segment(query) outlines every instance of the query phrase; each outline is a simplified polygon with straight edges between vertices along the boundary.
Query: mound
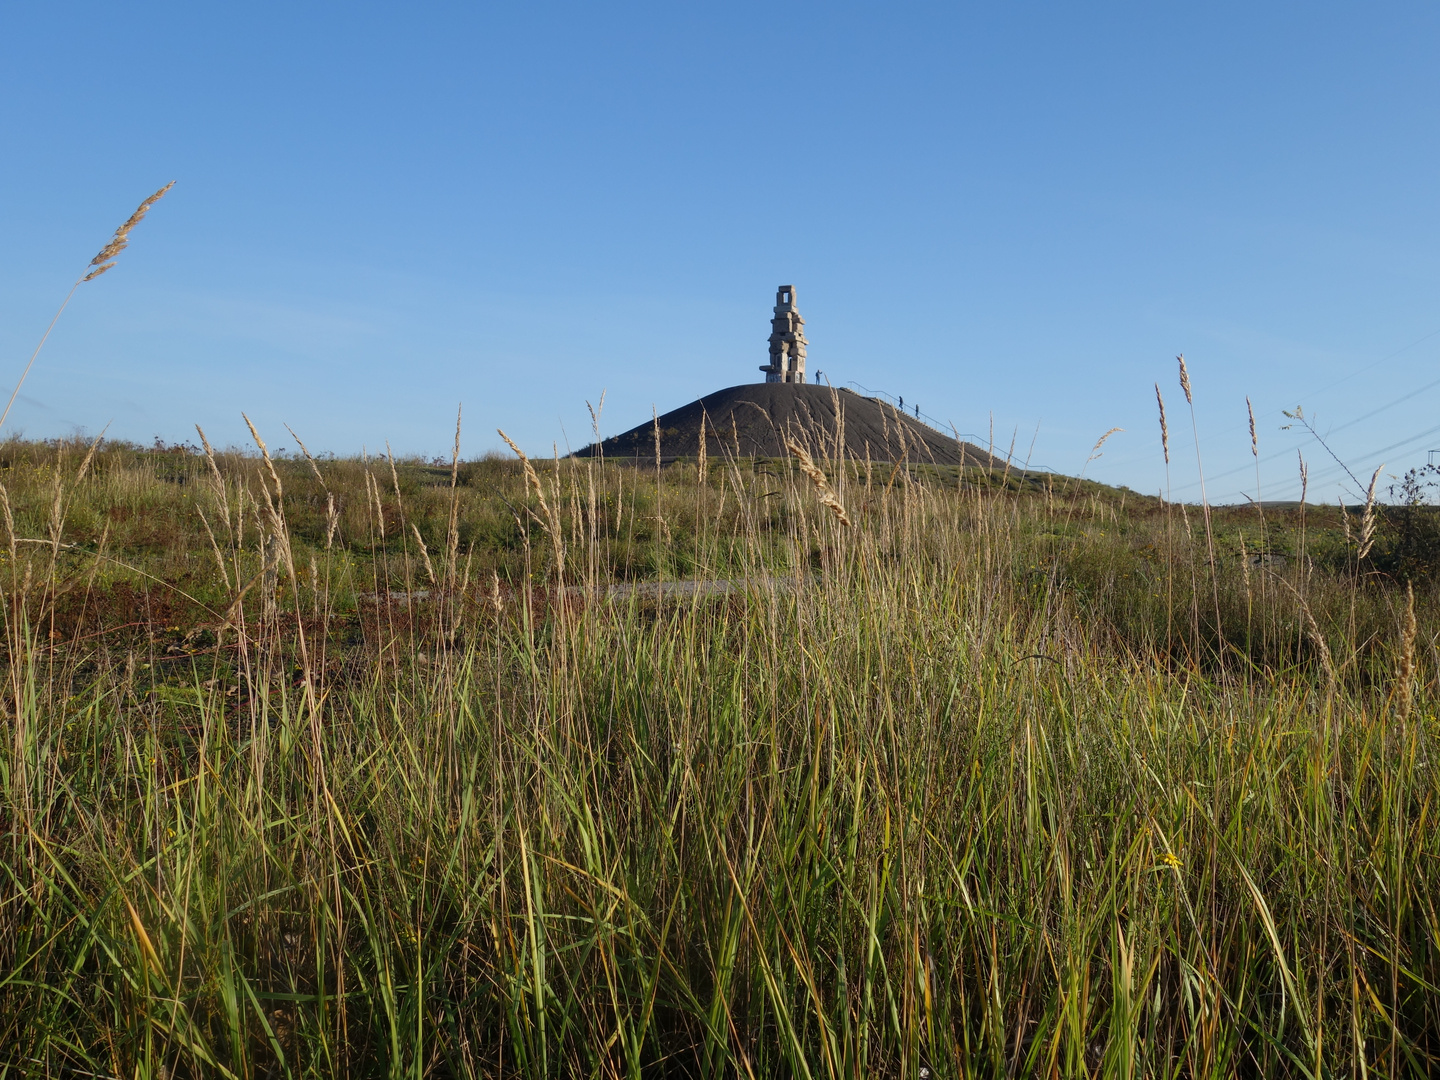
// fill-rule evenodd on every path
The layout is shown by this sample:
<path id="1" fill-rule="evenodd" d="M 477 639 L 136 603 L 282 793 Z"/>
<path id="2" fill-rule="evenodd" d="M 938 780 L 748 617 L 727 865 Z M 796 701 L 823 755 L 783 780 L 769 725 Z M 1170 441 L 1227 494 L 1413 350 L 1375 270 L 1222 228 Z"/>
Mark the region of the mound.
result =
<path id="1" fill-rule="evenodd" d="M 733 454 L 745 457 L 786 457 L 785 437 L 798 438 L 816 457 L 836 458 L 837 431 L 842 431 L 845 456 L 881 462 L 927 462 L 946 465 L 1004 465 L 982 449 L 943 434 L 878 399 L 817 385 L 786 383 L 762 383 L 723 389 L 658 417 L 662 461 L 697 457 L 703 418 L 708 455 Z M 606 457 L 653 460 L 655 449 L 655 422 L 649 422 L 576 452 L 576 456 L 587 457 L 602 451 Z"/>

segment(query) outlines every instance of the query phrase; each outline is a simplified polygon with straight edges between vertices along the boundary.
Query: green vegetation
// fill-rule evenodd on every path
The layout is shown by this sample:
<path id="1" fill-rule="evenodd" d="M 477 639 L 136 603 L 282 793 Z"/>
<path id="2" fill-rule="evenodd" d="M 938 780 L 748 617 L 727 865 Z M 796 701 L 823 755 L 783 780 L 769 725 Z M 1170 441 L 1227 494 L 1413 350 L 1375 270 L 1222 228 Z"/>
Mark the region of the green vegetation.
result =
<path id="1" fill-rule="evenodd" d="M 1440 1061 L 1440 852 L 1435 749 L 1440 611 L 1426 575 L 1379 574 L 1376 554 L 1398 550 L 1381 517 L 1310 508 L 1216 510 L 1208 539 L 1200 511 L 1060 478 L 850 465 L 814 482 L 787 461 L 681 463 L 659 472 L 597 461 L 446 463 L 280 458 L 13 441 L 0 447 L 4 876 L 0 891 L 0 1059 L 6 1076 L 919 1076 L 1429 1075 Z M 612 583 L 675 578 L 740 581 L 735 590 L 667 598 Z"/>

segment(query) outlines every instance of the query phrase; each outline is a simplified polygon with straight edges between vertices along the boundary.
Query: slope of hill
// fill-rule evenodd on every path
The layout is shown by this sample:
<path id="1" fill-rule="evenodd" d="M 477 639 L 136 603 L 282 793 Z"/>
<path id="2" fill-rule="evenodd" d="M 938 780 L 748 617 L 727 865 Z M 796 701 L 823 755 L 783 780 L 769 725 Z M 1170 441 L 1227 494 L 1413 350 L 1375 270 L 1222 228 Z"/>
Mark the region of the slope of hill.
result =
<path id="1" fill-rule="evenodd" d="M 663 461 L 697 457 L 703 418 L 709 456 L 728 452 L 743 457 L 779 457 L 787 455 L 783 440 L 797 437 L 816 457 L 835 458 L 838 444 L 843 443 L 845 456 L 887 462 L 902 460 L 950 465 L 1004 464 L 983 449 L 956 440 L 904 414 L 887 403 L 846 390 L 806 384 L 765 383 L 736 386 L 720 390 L 659 417 L 660 455 Z M 654 459 L 656 422 L 651 421 L 576 452 L 576 456 L 589 457 L 602 450 L 605 457 Z"/>

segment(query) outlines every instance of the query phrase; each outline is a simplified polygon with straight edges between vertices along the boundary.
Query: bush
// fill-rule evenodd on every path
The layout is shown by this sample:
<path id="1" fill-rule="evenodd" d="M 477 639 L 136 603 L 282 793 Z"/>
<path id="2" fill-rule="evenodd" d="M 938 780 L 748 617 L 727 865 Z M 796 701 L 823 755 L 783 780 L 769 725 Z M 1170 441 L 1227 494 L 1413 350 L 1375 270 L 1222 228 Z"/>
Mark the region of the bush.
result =
<path id="1" fill-rule="evenodd" d="M 1380 534 L 1372 558 L 1375 568 L 1403 581 L 1432 579 L 1440 569 L 1440 508 L 1430 503 L 1430 491 L 1440 485 L 1440 467 L 1427 465 L 1409 470 L 1389 491 L 1393 503 L 1382 509 Z"/>

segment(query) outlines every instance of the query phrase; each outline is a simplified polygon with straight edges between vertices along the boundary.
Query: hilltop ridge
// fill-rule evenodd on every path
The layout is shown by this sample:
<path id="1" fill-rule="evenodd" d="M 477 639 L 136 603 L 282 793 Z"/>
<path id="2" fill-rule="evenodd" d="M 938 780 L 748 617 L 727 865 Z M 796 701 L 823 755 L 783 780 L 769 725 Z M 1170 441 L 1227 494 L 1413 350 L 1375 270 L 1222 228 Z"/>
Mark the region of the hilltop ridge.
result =
<path id="1" fill-rule="evenodd" d="M 697 457 L 703 420 L 708 456 L 728 453 L 744 457 L 786 457 L 785 439 L 796 438 L 817 458 L 835 458 L 842 445 L 844 456 L 881 462 L 927 462 L 945 465 L 1003 466 L 1003 461 L 979 447 L 947 436 L 879 399 L 863 396 L 847 389 L 796 383 L 764 383 L 733 386 L 712 393 L 624 432 L 576 451 L 575 456 L 655 458 L 655 424 L 660 428 L 660 458 L 665 462 Z"/>

